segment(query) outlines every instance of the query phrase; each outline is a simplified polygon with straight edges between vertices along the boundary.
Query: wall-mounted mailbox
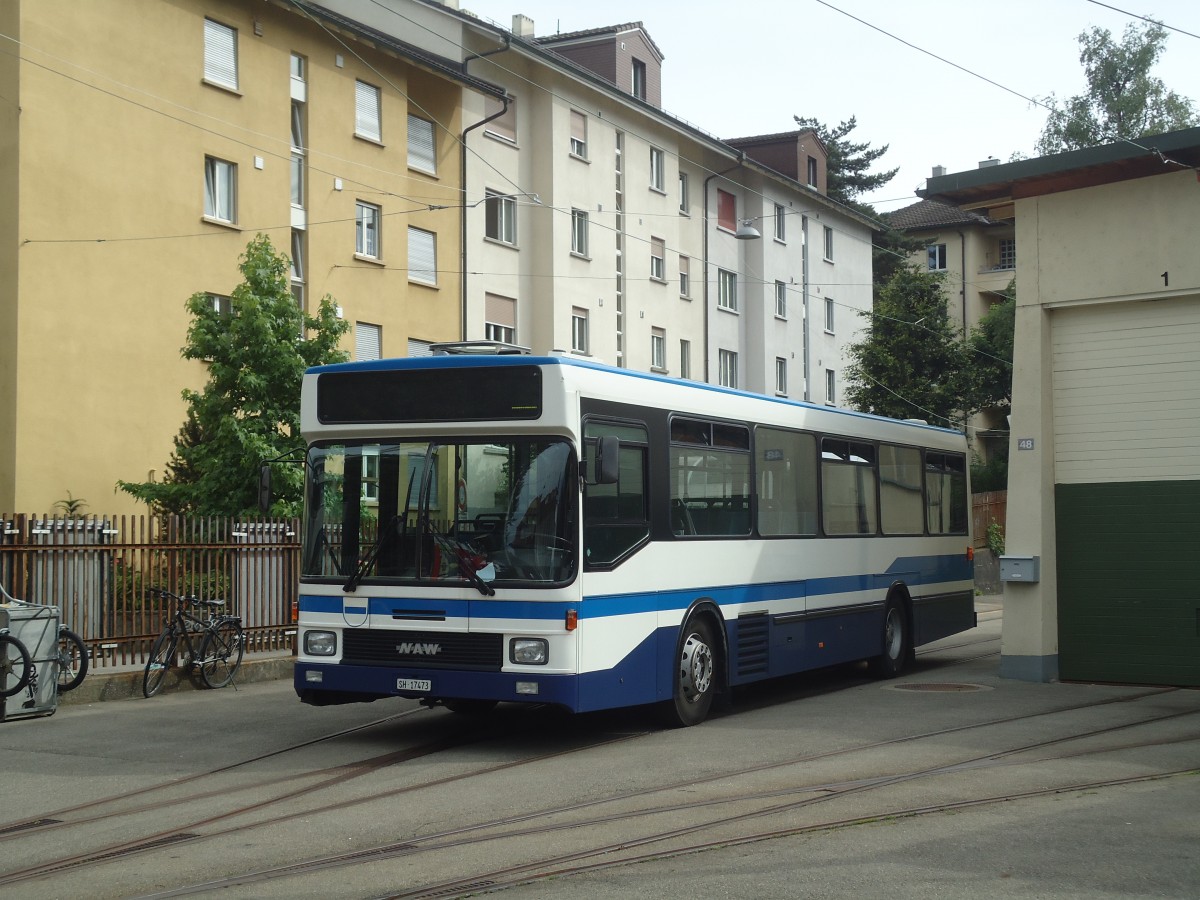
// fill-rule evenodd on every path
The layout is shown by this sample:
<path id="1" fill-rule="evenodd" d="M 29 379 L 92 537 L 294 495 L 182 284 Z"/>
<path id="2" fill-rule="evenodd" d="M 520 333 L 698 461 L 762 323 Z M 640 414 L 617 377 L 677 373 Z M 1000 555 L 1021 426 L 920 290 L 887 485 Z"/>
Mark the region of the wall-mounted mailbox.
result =
<path id="1" fill-rule="evenodd" d="M 1037 583 L 1040 579 L 1040 556 L 1000 556 L 1000 578 L 1002 582 L 1020 582 Z"/>

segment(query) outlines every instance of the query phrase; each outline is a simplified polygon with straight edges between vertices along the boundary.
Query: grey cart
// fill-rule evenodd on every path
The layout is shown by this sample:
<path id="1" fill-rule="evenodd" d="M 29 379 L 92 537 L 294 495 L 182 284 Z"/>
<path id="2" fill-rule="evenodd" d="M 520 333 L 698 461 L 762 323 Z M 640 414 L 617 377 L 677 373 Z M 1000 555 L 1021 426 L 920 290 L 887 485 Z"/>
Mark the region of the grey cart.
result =
<path id="1" fill-rule="evenodd" d="M 0 641 L 0 693 L 8 696 L 0 696 L 0 722 L 29 717 L 50 716 L 56 711 L 58 702 L 59 638 L 60 611 L 58 607 L 33 604 L 16 600 L 5 593 L 0 596 L 0 635 L 7 635 L 9 640 Z"/>

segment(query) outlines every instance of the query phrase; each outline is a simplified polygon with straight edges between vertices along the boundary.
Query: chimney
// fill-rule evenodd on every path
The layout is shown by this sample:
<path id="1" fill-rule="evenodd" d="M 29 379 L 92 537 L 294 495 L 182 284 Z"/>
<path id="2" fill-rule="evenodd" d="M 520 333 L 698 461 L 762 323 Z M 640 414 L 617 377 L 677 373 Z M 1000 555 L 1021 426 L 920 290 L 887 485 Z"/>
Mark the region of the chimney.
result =
<path id="1" fill-rule="evenodd" d="M 1000 165 L 1000 160 L 990 157 L 986 160 L 981 161 L 977 164 L 980 169 Z"/>
<path id="2" fill-rule="evenodd" d="M 534 22 L 532 18 L 522 14 L 514 14 L 512 17 L 512 32 L 515 36 L 526 39 L 532 39 L 534 36 Z"/>
<path id="3" fill-rule="evenodd" d="M 941 165 L 936 166 L 932 167 L 932 177 L 936 178 L 944 176 L 946 173 L 946 167 Z"/>

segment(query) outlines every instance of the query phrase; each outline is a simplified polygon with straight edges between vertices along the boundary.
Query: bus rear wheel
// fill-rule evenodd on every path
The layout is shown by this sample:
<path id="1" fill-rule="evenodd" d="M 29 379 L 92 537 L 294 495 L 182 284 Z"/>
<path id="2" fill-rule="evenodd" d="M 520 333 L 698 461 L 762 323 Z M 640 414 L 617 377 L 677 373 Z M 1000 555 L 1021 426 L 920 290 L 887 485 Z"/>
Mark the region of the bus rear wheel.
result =
<path id="1" fill-rule="evenodd" d="M 706 719 L 712 707 L 717 686 L 716 645 L 715 631 L 706 617 L 692 617 L 682 629 L 674 669 L 672 699 L 664 704 L 663 717 L 669 727 L 690 726 L 698 724 Z"/>
<path id="2" fill-rule="evenodd" d="M 887 679 L 901 675 L 908 662 L 911 654 L 911 638 L 909 622 L 903 602 L 894 597 L 887 600 L 881 637 L 882 652 L 868 661 L 869 671 L 874 677 Z"/>

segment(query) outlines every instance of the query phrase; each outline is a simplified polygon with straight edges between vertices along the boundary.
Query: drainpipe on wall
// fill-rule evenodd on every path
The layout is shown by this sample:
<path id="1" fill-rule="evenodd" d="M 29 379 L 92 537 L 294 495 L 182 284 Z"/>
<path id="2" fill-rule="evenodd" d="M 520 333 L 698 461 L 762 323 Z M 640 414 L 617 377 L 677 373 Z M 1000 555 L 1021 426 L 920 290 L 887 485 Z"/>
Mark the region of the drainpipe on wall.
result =
<path id="1" fill-rule="evenodd" d="M 712 180 L 722 176 L 742 166 L 744 159 L 744 151 L 738 150 L 738 163 L 725 170 L 712 174 L 705 179 L 703 187 L 703 221 L 704 225 L 702 253 L 703 257 L 702 268 L 703 272 L 704 328 L 704 383 L 711 383 L 710 376 L 710 360 L 709 343 L 710 319 L 709 298 L 710 294 L 708 273 L 709 257 L 709 185 Z"/>
<path id="2" fill-rule="evenodd" d="M 501 110 L 463 129 L 460 138 L 460 166 L 464 205 L 460 209 L 460 271 L 461 281 L 460 340 L 467 341 L 467 305 L 468 301 L 467 250 L 467 229 L 465 204 L 467 183 L 467 148 L 466 139 L 469 132 L 505 115 L 511 102 L 507 92 L 502 99 L 503 106 Z M 462 62 L 462 69 L 465 76 L 470 61 L 509 51 L 511 42 L 507 35 L 503 35 L 504 45 L 486 53 L 468 55 Z"/>
<path id="3" fill-rule="evenodd" d="M 966 290 L 965 249 L 965 234 L 961 230 L 957 232 L 960 239 L 960 271 L 961 269 L 960 287 L 963 327 L 963 338 L 966 342 L 968 332 Z"/>

